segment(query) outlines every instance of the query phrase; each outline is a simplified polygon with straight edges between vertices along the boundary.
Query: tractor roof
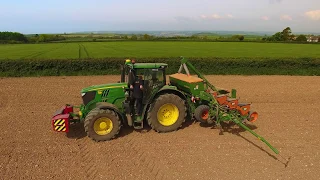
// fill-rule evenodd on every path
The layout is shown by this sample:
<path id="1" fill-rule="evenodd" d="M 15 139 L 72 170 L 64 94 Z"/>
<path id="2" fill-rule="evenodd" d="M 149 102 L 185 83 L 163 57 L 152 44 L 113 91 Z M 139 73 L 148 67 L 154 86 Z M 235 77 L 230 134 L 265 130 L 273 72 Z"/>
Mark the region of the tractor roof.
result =
<path id="1" fill-rule="evenodd" d="M 150 69 L 155 68 L 168 67 L 168 64 L 164 63 L 135 63 L 134 65 L 133 63 L 133 68 L 138 69 Z"/>

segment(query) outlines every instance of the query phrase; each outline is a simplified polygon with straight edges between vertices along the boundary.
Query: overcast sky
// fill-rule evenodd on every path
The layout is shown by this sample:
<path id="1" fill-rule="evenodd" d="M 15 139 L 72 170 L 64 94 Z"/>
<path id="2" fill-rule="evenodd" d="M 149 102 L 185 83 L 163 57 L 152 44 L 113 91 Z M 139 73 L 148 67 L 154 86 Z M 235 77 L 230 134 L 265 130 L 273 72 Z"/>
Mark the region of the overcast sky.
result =
<path id="1" fill-rule="evenodd" d="M 136 30 L 140 31 L 147 30 L 151 31 L 164 30 L 207 30 L 211 31 L 220 30 L 249 31 L 279 31 L 288 26 L 292 28 L 293 32 L 320 32 L 320 0 L 192 0 L 160 0 L 156 1 L 148 0 L 0 0 L 0 31 L 16 31 L 24 33 L 51 33 L 106 30 L 105 31 L 127 30 L 129 31 Z"/>

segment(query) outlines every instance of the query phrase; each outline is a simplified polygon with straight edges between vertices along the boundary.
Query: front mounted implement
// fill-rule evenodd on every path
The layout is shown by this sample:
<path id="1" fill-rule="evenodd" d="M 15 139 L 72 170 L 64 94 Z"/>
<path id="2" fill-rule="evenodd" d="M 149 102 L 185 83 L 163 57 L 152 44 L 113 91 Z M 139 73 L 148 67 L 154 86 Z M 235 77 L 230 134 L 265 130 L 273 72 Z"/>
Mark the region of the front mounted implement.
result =
<path id="1" fill-rule="evenodd" d="M 79 119 L 81 115 L 81 111 L 77 112 L 79 113 L 74 113 L 74 108 L 78 108 L 79 107 L 67 104 L 66 105 L 57 110 L 54 114 L 51 120 L 52 126 L 54 131 L 59 132 L 63 132 L 68 133 L 69 131 L 70 124 L 81 121 Z"/>

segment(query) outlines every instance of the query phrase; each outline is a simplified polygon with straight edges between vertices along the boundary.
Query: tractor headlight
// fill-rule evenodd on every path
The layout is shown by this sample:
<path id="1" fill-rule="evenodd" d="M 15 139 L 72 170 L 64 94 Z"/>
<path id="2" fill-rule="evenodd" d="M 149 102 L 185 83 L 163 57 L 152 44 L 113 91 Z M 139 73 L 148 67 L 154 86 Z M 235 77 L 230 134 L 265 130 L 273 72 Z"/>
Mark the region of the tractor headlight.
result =
<path id="1" fill-rule="evenodd" d="M 83 96 L 87 93 L 81 93 L 82 97 Z"/>

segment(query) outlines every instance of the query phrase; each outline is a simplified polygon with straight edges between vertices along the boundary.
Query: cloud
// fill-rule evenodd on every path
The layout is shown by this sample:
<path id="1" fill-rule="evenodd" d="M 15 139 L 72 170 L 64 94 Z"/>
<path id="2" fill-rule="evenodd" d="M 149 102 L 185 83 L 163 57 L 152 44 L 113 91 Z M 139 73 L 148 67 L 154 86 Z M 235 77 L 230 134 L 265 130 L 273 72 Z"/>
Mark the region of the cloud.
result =
<path id="1" fill-rule="evenodd" d="M 315 10 L 311 11 L 305 12 L 305 16 L 313 20 L 320 20 L 320 10 Z"/>
<path id="2" fill-rule="evenodd" d="M 205 15 L 201 15 L 202 20 L 203 19 L 206 19 L 208 17 Z"/>
<path id="3" fill-rule="evenodd" d="M 211 17 L 211 18 L 216 19 L 221 19 L 221 16 L 217 14 L 213 14 Z"/>
<path id="4" fill-rule="evenodd" d="M 227 18 L 231 19 L 235 17 L 231 14 L 227 14 L 226 16 L 221 16 L 218 14 L 213 14 L 211 15 L 201 15 L 200 18 L 203 19 L 220 19 Z"/>
<path id="5" fill-rule="evenodd" d="M 230 14 L 225 15 L 229 18 L 233 18 L 234 16 Z"/>
<path id="6" fill-rule="evenodd" d="M 288 15 L 283 15 L 279 18 L 282 20 L 287 20 L 291 21 L 292 19 L 292 17 Z"/>
<path id="7" fill-rule="evenodd" d="M 262 16 L 261 19 L 267 21 L 270 19 L 268 16 Z"/>

